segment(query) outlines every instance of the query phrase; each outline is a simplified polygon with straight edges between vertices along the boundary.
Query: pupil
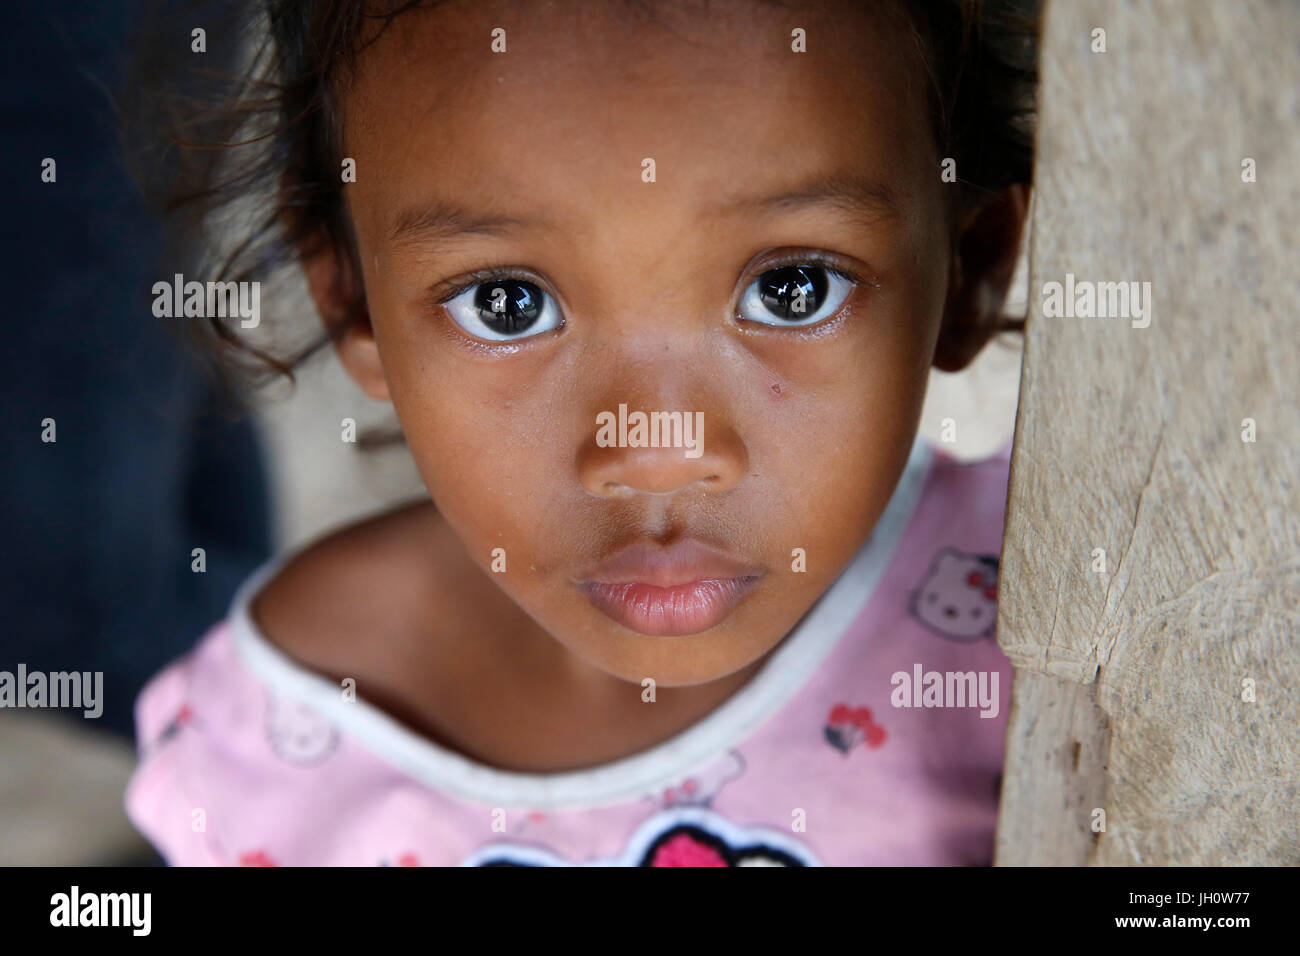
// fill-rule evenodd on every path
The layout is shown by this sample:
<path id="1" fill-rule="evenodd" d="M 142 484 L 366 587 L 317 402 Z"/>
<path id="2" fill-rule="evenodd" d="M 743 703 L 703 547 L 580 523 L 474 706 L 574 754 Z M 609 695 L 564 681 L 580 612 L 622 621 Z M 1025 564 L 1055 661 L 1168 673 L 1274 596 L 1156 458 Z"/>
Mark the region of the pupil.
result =
<path id="1" fill-rule="evenodd" d="M 824 299 L 828 284 L 824 270 L 818 267 L 800 266 L 787 266 L 764 273 L 759 280 L 759 294 L 764 305 L 771 313 L 779 318 L 794 321 L 805 319 L 817 312 Z"/>
<path id="2" fill-rule="evenodd" d="M 542 312 L 542 292 L 531 283 L 515 280 L 506 279 L 481 284 L 475 294 L 475 304 L 479 318 L 487 327 L 499 334 L 505 334 L 524 331 L 536 322 Z"/>

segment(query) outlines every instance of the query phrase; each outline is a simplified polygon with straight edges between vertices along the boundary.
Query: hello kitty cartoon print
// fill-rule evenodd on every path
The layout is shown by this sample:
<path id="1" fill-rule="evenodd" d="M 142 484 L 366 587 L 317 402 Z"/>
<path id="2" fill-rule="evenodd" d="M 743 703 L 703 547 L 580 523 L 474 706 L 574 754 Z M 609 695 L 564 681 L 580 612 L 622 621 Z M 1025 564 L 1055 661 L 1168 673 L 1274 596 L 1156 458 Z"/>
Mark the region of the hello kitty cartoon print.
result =
<path id="1" fill-rule="evenodd" d="M 965 642 L 993 636 L 996 622 L 996 605 L 999 561 L 997 556 L 966 553 L 953 548 L 943 548 L 935 557 L 925 578 L 910 595 L 909 610 L 912 617 L 934 633 L 950 640 Z"/>
<path id="2" fill-rule="evenodd" d="M 271 748 L 285 762 L 302 765 L 316 764 L 326 758 L 338 747 L 339 735 L 337 729 L 308 705 L 292 699 L 283 699 L 267 694 L 266 738 Z"/>

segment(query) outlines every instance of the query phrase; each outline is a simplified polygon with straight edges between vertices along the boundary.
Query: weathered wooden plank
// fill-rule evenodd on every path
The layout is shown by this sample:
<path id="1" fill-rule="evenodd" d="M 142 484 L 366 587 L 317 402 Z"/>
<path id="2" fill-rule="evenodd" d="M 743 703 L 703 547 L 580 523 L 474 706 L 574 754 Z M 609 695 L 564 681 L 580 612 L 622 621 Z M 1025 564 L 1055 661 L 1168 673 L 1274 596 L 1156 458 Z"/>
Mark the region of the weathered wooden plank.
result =
<path id="1" fill-rule="evenodd" d="M 1078 685 L 1026 669 L 1017 671 L 1009 720 L 1010 731 L 1001 809 L 1003 824 L 999 829 L 995 855 L 996 865 L 1082 865 L 1089 862 L 1098 837 L 1091 828 L 1097 808 L 1105 809 L 1105 768 L 1110 746 L 1108 721 L 1096 702 L 1096 683 Z"/>
<path id="2" fill-rule="evenodd" d="M 1018 669 L 998 846 L 1002 863 L 1199 864 L 1300 863 L 1300 652 L 1300 327 L 1300 7 L 1288 2 L 1135 3 L 1116 0 L 1052 2 L 1045 19 L 1029 319 L 1004 550 L 998 639 Z M 1077 282 L 1150 282 L 1150 313 L 1134 318 L 1047 317 L 1042 290 L 1069 277 Z M 1095 805 L 1106 809 L 1106 831 L 1094 836 L 1089 815 Z M 1088 757 L 1078 769 L 1067 759 L 1076 742 Z M 1093 52 L 1095 28 L 1105 29 L 1106 52 Z M 1109 736 L 1108 754 L 1090 755 Z"/>

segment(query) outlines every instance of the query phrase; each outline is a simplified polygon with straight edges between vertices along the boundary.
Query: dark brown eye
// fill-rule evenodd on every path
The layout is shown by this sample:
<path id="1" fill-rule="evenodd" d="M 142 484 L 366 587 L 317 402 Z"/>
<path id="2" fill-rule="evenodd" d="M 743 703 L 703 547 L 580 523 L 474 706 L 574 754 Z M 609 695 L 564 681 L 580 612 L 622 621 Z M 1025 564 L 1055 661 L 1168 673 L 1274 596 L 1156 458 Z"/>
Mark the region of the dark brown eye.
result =
<path id="1" fill-rule="evenodd" d="M 793 321 L 799 321 L 818 311 L 825 297 L 828 285 L 825 270 L 816 267 L 802 266 L 789 266 L 767 272 L 758 278 L 758 290 L 760 299 L 769 312 L 778 318 Z"/>
<path id="2" fill-rule="evenodd" d="M 473 336 L 495 342 L 517 340 L 561 327 L 562 323 L 555 300 L 533 282 L 520 278 L 502 276 L 474 283 L 444 302 L 443 306 L 456 323 L 466 332 Z"/>
<path id="3" fill-rule="evenodd" d="M 534 325 L 541 316 L 544 293 L 530 282 L 509 279 L 478 285 L 475 297 L 475 303 L 480 321 L 491 330 L 501 334 L 513 334 L 525 331 Z"/>
<path id="4" fill-rule="evenodd" d="M 758 276 L 745 291 L 738 306 L 738 317 L 745 320 L 780 326 L 812 325 L 834 315 L 844 303 L 856 284 L 853 279 L 827 267 L 810 264 L 796 264 L 771 269 Z"/>

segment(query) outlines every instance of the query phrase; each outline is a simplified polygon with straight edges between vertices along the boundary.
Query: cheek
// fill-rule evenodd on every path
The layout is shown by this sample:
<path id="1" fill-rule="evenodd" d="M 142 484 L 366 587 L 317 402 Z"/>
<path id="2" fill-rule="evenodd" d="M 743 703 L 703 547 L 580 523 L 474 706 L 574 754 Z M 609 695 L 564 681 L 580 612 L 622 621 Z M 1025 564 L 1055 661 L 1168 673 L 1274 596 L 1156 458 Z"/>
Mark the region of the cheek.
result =
<path id="1" fill-rule="evenodd" d="M 414 460 L 438 511 L 479 566 L 491 570 L 495 549 L 503 548 L 508 572 L 493 578 L 519 600 L 543 587 L 549 575 L 586 551 L 584 536 L 591 534 L 590 503 L 578 483 L 573 464 L 581 442 L 579 409 L 586 406 L 574 370 L 562 367 L 563 350 L 539 350 L 484 362 L 466 354 L 434 333 L 411 337 L 408 349 L 395 348 L 390 384 L 394 404 Z"/>
<path id="2" fill-rule="evenodd" d="M 932 348 L 931 322 L 910 318 L 915 314 L 906 302 L 887 308 L 885 302 L 875 309 L 859 306 L 838 331 L 822 340 L 785 341 L 771 336 L 751 343 L 750 350 L 757 363 L 750 387 L 758 414 L 767 420 L 767 427 L 779 434 L 787 457 L 794 457 L 797 450 L 821 449 L 835 458 L 839 447 L 910 441 L 925 393 Z"/>
<path id="3" fill-rule="evenodd" d="M 538 434 L 534 406 L 500 377 L 503 363 L 482 369 L 450 348 L 434 319 L 388 312 L 372 307 L 380 355 L 391 399 L 416 466 L 440 512 L 462 536 L 476 558 L 486 560 L 497 534 L 510 526 L 509 514 L 527 499 L 527 491 L 539 482 L 534 472 L 545 457 L 529 452 L 528 433 Z"/>
<path id="4" fill-rule="evenodd" d="M 554 457 L 537 446 L 540 424 L 524 399 L 494 400 L 471 383 L 448 376 L 440 385 L 423 385 L 414 392 L 399 391 L 393 395 L 413 457 L 429 491 L 439 509 L 478 558 L 487 559 L 482 547 L 521 546 L 518 533 L 537 524 L 528 520 L 543 505 L 545 490 L 562 479 L 554 470 Z"/>
<path id="5" fill-rule="evenodd" d="M 745 434 L 756 464 L 778 474 L 805 523 L 818 520 L 848 538 L 865 534 L 886 502 L 914 441 L 927 385 L 938 307 L 923 296 L 899 296 L 896 301 L 880 301 L 872 308 L 860 305 L 841 334 L 820 341 L 788 342 L 766 339 L 751 349 L 759 363 L 752 380 L 754 418 Z"/>

